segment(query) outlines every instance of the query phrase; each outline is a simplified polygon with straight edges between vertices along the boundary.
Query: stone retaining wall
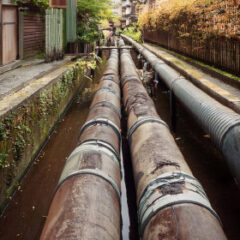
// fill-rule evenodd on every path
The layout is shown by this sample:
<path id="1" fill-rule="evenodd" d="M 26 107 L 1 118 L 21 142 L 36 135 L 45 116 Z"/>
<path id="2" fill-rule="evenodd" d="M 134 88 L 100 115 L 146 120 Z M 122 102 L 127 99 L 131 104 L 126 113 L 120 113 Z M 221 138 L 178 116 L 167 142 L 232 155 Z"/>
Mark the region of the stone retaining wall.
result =
<path id="1" fill-rule="evenodd" d="M 25 99 L 19 103 L 16 102 L 16 106 L 9 106 L 10 110 L 0 112 L 0 205 L 2 210 L 18 185 L 21 179 L 33 161 L 48 138 L 51 132 L 70 102 L 73 98 L 85 84 L 87 80 L 84 76 L 90 72 L 87 66 L 87 62 L 79 61 L 78 62 L 69 64 L 62 69 L 57 76 L 53 74 L 48 76 L 49 79 L 44 78 L 33 83 L 24 90 L 14 94 L 17 99 Z M 8 103 L 11 105 L 11 98 Z M 41 82 L 41 87 L 37 85 Z M 9 101 L 5 100 L 5 104 Z M 8 97 L 13 98 L 13 96 Z"/>

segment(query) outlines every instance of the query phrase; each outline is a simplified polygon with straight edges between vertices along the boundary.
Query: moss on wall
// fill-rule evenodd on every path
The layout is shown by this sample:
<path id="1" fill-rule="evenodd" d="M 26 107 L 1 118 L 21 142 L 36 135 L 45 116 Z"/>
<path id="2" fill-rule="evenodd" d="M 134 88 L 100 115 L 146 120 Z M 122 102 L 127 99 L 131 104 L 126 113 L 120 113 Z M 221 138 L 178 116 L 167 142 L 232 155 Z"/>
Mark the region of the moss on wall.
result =
<path id="1" fill-rule="evenodd" d="M 66 71 L 56 79 L 53 79 L 50 84 L 35 94 L 21 105 L 14 109 L 1 119 L 0 115 L 0 204 L 1 208 L 6 204 L 7 199 L 13 192 L 17 186 L 19 181 L 47 138 L 52 129 L 67 106 L 73 97 L 77 94 L 79 89 L 84 85 L 85 81 L 84 75 L 89 71 L 89 63 L 86 61 L 79 61 L 71 68 Z"/>

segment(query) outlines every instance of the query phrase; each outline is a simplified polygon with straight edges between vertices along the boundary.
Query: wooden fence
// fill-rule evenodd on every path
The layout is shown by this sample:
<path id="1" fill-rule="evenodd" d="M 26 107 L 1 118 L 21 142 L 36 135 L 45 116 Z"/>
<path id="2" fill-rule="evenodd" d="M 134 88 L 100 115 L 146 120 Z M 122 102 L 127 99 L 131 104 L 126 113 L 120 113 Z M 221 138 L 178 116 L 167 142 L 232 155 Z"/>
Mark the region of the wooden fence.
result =
<path id="1" fill-rule="evenodd" d="M 63 10 L 61 9 L 56 9 L 52 8 L 46 10 L 46 19 L 45 24 L 46 32 L 45 45 L 46 61 L 49 62 L 54 60 L 58 60 L 63 58 L 63 39 L 64 29 L 63 14 Z"/>
<path id="2" fill-rule="evenodd" d="M 230 72 L 240 76 L 240 41 L 232 39 L 228 39 L 224 37 L 218 38 L 214 38 L 207 40 L 204 44 L 195 39 L 191 37 L 179 38 L 180 37 L 176 34 L 163 31 L 144 31 L 144 40 L 150 42 L 155 43 L 166 48 L 183 54 L 196 59 Z"/>

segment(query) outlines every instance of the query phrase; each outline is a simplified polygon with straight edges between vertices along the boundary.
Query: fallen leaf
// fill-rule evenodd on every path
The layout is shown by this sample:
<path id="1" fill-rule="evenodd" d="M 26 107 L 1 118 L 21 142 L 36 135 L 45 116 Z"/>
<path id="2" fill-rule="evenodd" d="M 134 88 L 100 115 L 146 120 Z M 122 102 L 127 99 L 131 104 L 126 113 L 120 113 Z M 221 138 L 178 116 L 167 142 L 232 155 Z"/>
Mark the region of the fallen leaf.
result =
<path id="1" fill-rule="evenodd" d="M 210 138 L 210 134 L 206 134 L 202 137 L 206 138 Z"/>

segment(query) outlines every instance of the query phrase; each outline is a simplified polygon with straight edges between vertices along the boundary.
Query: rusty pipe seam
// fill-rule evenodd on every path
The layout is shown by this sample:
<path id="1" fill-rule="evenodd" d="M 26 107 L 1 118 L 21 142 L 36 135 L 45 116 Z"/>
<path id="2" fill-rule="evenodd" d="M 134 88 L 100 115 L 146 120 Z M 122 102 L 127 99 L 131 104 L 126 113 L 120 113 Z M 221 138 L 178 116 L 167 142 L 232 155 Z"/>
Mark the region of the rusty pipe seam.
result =
<path id="1" fill-rule="evenodd" d="M 121 186 L 120 182 L 121 176 L 121 160 L 118 151 L 111 144 L 112 137 L 116 138 L 116 143 L 121 140 L 121 135 L 118 126 L 108 120 L 109 131 L 110 129 L 110 124 L 113 131 L 110 131 L 113 136 L 105 140 L 98 140 L 103 136 L 100 130 L 96 136 L 97 139 L 90 139 L 92 135 L 84 136 L 79 146 L 72 153 L 67 160 L 53 198 L 53 203 L 51 204 L 50 215 L 44 227 L 43 239 L 51 239 L 45 237 L 51 235 L 57 239 L 62 236 L 71 236 L 71 238 L 76 237 L 76 233 L 86 234 L 89 238 L 91 235 L 91 231 L 88 233 L 80 227 L 81 223 L 85 225 L 88 224 L 88 220 L 93 220 L 93 224 L 95 224 L 96 232 L 100 232 L 102 226 L 103 231 L 114 235 L 113 239 L 120 239 L 120 213 L 119 209 L 121 208 Z M 90 198 L 95 204 L 90 209 L 97 209 L 98 203 L 95 198 L 95 194 L 103 200 L 99 202 L 99 206 L 104 206 L 104 200 L 109 201 L 111 205 L 104 215 L 102 215 L 103 219 L 107 217 L 110 219 L 101 223 L 101 219 L 96 219 L 96 221 L 90 216 L 85 220 L 84 216 L 79 216 L 83 210 L 79 211 L 86 203 L 86 196 Z M 95 189 L 95 193 L 85 191 L 86 188 L 80 189 L 79 186 L 86 185 L 86 181 Z M 111 106 L 110 111 L 106 112 L 111 116 L 111 112 L 116 116 L 115 112 L 121 112 L 116 110 L 117 107 Z M 97 189 L 101 189 L 105 192 L 109 192 L 106 196 L 101 196 L 101 190 L 99 193 Z M 62 208 L 60 212 L 58 209 L 59 201 L 59 196 L 61 196 L 61 206 Z M 118 76 L 118 63 L 116 62 L 115 67 L 112 64 L 113 71 L 115 68 Z M 113 232 L 107 230 L 107 226 L 113 226 Z M 107 119 L 102 119 L 100 117 L 99 121 L 106 123 Z M 95 118 L 102 115 L 100 110 L 100 114 L 96 113 Z M 83 178 L 75 177 L 85 175 L 87 176 Z M 73 190 L 79 189 L 79 193 Z M 97 214 L 103 214 L 100 210 Z M 73 184 L 72 186 L 69 186 L 69 182 Z M 107 105 L 113 105 L 111 102 Z M 114 133 L 116 131 L 117 139 Z M 68 194 L 62 194 L 68 191 Z M 58 235 L 56 235 L 55 230 L 57 231 Z M 102 164 L 98 164 L 99 160 Z M 120 119 L 121 114 L 118 115 Z M 111 55 L 109 61 L 111 61 Z M 88 120 L 87 124 L 90 124 Z M 71 192 L 71 187 L 73 187 Z"/>
<path id="2" fill-rule="evenodd" d="M 115 105 L 110 102 L 106 101 L 100 101 L 98 102 L 91 107 L 90 110 L 91 111 L 94 107 L 99 105 L 104 104 L 109 106 L 116 111 L 120 118 L 121 118 L 121 113 L 120 109 L 118 109 Z"/>
<path id="3" fill-rule="evenodd" d="M 112 93 L 120 99 L 120 97 L 119 93 L 114 90 L 114 89 L 107 87 L 102 87 L 97 90 L 96 91 L 94 94 L 94 96 L 100 92 L 106 92 L 104 91 Z"/>
<path id="4" fill-rule="evenodd" d="M 140 236 L 142 236 L 144 232 L 146 226 L 154 215 L 159 211 L 164 208 L 174 205 L 184 204 L 186 203 L 195 204 L 205 208 L 211 212 L 219 221 L 221 225 L 220 219 L 218 215 L 214 210 L 211 205 L 203 188 L 201 184 L 197 179 L 190 175 L 180 171 L 176 171 L 172 172 L 168 172 L 160 175 L 156 178 L 151 181 L 144 189 L 139 200 L 138 207 L 138 212 L 139 226 Z M 155 191 L 165 185 L 171 186 L 170 185 L 178 184 L 181 183 L 185 183 L 185 188 L 189 190 L 184 193 L 175 195 L 164 194 L 162 195 L 156 194 L 154 195 Z M 149 199 L 154 198 L 154 201 L 150 201 L 153 204 L 149 204 Z"/>
<path id="5" fill-rule="evenodd" d="M 226 159 L 233 176 L 239 185 L 240 183 L 240 116 L 232 110 L 224 106 L 189 82 L 185 77 L 179 77 L 180 74 L 174 70 L 164 62 L 149 51 L 131 39 L 125 36 L 122 36 L 128 41 L 151 63 L 155 70 L 167 85 L 174 93 L 175 95 L 193 115 L 204 129 L 205 131 L 209 133 L 214 142 L 222 152 Z"/>
<path id="6" fill-rule="evenodd" d="M 114 148 L 112 144 L 111 144 L 106 141 L 98 139 L 87 139 L 83 141 L 82 140 L 81 144 L 85 144 L 89 143 L 94 145 L 94 144 L 106 147 L 108 149 L 117 156 L 119 155 L 118 151 Z"/>
<path id="7" fill-rule="evenodd" d="M 66 162 L 70 161 L 70 160 L 78 154 L 83 152 L 87 152 L 91 150 L 92 152 L 101 153 L 105 154 L 106 155 L 116 163 L 119 169 L 121 169 L 120 160 L 121 159 L 117 157 L 115 153 L 113 153 L 110 149 L 105 146 L 104 146 L 97 144 L 84 143 L 80 145 L 79 145 L 71 154 L 68 158 Z"/>
<path id="8" fill-rule="evenodd" d="M 188 84 L 190 88 L 188 92 L 193 89 L 198 91 L 202 93 L 205 97 L 210 98 L 209 96 L 200 90 L 188 81 L 187 82 L 186 78 L 179 73 L 174 70 L 170 67 L 163 61 L 157 57 L 152 53 L 131 39 L 125 36 L 123 37 L 125 38 L 133 44 L 145 58 L 147 58 L 154 68 L 163 79 L 168 86 L 172 90 L 176 93 L 178 89 L 175 86 L 176 82 L 180 85 Z M 232 117 L 235 117 L 237 122 L 234 122 L 228 126 L 224 126 L 225 128 L 219 137 L 214 134 L 212 134 L 214 139 L 214 141 L 221 149 L 224 138 L 223 136 L 232 128 L 239 125 L 240 121 L 240 118 L 238 114 L 229 109 L 231 111 L 230 112 L 234 113 Z M 169 82 L 167 79 L 168 76 L 167 71 L 164 72 L 165 76 L 165 78 L 161 72 L 162 69 L 158 68 L 160 64 L 165 66 L 164 67 L 172 71 L 170 75 L 174 75 L 175 76 L 171 76 L 171 80 Z M 206 105 L 206 107 L 211 108 L 208 112 L 213 112 L 213 116 L 215 114 L 214 111 L 214 105 L 213 107 L 203 102 L 201 105 Z M 222 106 L 218 102 L 213 99 L 211 100 L 214 100 L 218 105 Z M 182 80 L 183 82 L 181 83 L 178 82 Z M 200 99 L 200 102 L 202 102 L 202 99 Z M 181 100 L 181 97 L 178 98 Z M 227 109 L 226 107 L 223 108 Z M 176 96 L 178 96 L 177 93 Z M 222 114 L 221 112 L 220 115 Z"/>
<path id="9" fill-rule="evenodd" d="M 112 186 L 116 193 L 118 197 L 119 205 L 121 202 L 121 194 L 119 189 L 117 185 L 114 180 L 102 171 L 98 169 L 92 169 L 88 168 L 90 169 L 83 169 L 75 171 L 69 173 L 61 179 L 60 180 L 57 186 L 56 191 L 57 191 L 60 186 L 67 180 L 72 177 L 79 175 L 87 174 L 88 175 L 93 175 L 97 176 L 101 178 L 107 182 Z"/>
<path id="10" fill-rule="evenodd" d="M 87 139 L 81 142 L 81 144 L 84 143 L 90 143 L 88 142 L 94 143 L 94 142 L 100 145 L 100 144 L 105 147 L 112 151 L 115 155 L 119 155 L 121 149 L 120 147 L 119 151 L 115 148 L 113 144 L 108 142 L 107 141 L 93 138 L 88 138 L 90 139 Z M 120 143 L 119 144 L 120 146 Z"/>
<path id="11" fill-rule="evenodd" d="M 101 148 L 105 149 L 106 156 L 107 155 L 115 162 L 119 164 L 118 165 L 120 170 L 121 177 L 123 175 L 122 172 L 122 165 L 121 165 L 123 161 L 122 154 L 122 139 L 121 137 L 120 148 L 120 154 L 118 154 L 118 153 L 112 145 L 105 141 L 101 140 L 90 139 L 88 140 L 83 141 L 79 146 L 88 145 L 92 146 L 91 145 L 95 148 Z M 73 153 L 68 157 L 70 158 Z M 108 153 L 106 152 L 112 153 L 110 154 L 106 154 Z M 116 159 L 118 160 L 115 160 Z"/>
<path id="12" fill-rule="evenodd" d="M 172 203 L 171 206 L 175 205 L 176 206 L 183 205 L 187 203 L 191 205 L 200 206 L 205 209 L 209 211 L 209 215 L 207 215 L 205 220 L 209 219 L 210 215 L 214 216 L 216 219 L 218 225 L 219 223 L 219 219 L 212 208 L 210 203 L 204 191 L 199 182 L 194 180 L 195 178 L 191 176 L 186 174 L 191 180 L 186 180 L 185 181 L 186 177 L 179 182 L 179 174 L 173 174 L 172 171 L 169 172 L 164 176 L 169 175 L 174 178 L 176 178 L 173 182 L 181 184 L 183 188 L 181 191 L 174 193 L 171 197 L 167 196 L 167 202 L 165 198 L 163 203 L 161 194 L 165 192 L 160 188 L 161 184 L 155 184 L 155 186 L 151 186 L 151 183 L 160 178 L 165 175 L 160 174 L 161 175 L 156 176 L 149 181 L 144 184 L 144 189 L 148 189 L 147 190 L 144 195 L 141 195 L 144 191 L 139 195 L 138 193 L 138 198 L 140 201 L 138 202 L 138 215 L 139 223 L 141 231 L 140 234 L 141 238 L 143 238 L 143 234 L 147 225 L 152 218 L 157 214 L 161 214 L 161 210 L 165 209 L 169 207 L 169 203 Z M 132 60 L 129 51 L 128 52 L 129 58 L 124 59 L 126 51 L 125 53 L 122 50 L 121 59 L 127 60 Z M 154 202 L 157 198 L 157 203 L 155 210 L 151 206 Z M 135 184 L 139 184 L 138 175 L 135 175 Z M 224 239 L 224 234 L 220 229 L 219 235 Z M 214 222 L 213 218 L 210 222 L 214 227 Z M 162 186 L 172 187 L 164 183 L 165 185 L 162 184 Z M 188 190 L 186 187 L 186 185 L 189 185 Z M 138 158 L 134 160 L 141 161 Z M 159 221 L 159 227 L 162 225 Z M 155 221 L 156 228 L 158 225 Z M 163 124 L 160 125 L 166 128 Z M 155 198 L 151 199 L 152 195 Z M 198 212 L 198 208 L 196 208 L 197 213 Z M 148 227 L 148 234 L 150 230 Z M 185 164 L 184 158 L 182 159 Z M 138 169 L 139 171 L 144 169 Z M 186 194 L 186 191 L 190 192 Z M 172 195 L 171 193 L 166 193 L 168 194 Z M 148 238 L 148 235 L 144 236 Z M 152 122 L 148 124 L 153 124 Z M 152 194 L 153 191 L 155 195 Z M 159 234 L 161 231 L 159 229 Z M 168 131 L 170 136 L 169 129 Z M 159 199 L 161 200 L 159 203 Z M 132 149 L 132 143 L 131 146 Z"/>
<path id="13" fill-rule="evenodd" d="M 121 139 L 121 132 L 117 125 L 110 120 L 106 118 L 96 118 L 92 119 L 88 121 L 84 124 L 80 130 L 80 132 L 78 138 L 80 138 L 80 137 L 85 130 L 86 129 L 91 126 L 98 124 L 103 124 L 107 126 L 111 127 L 118 136 L 119 140 L 120 143 Z"/>
<path id="14" fill-rule="evenodd" d="M 163 125 L 167 127 L 168 129 L 169 127 L 163 120 L 156 118 L 150 117 L 152 118 L 148 117 L 146 117 L 137 121 L 132 125 L 128 131 L 127 136 L 127 138 L 130 142 L 130 138 L 134 132 L 135 132 L 137 128 L 146 123 L 153 122 L 155 122 Z"/>
<path id="15" fill-rule="evenodd" d="M 137 76 L 131 75 L 126 75 L 128 76 L 124 76 L 121 80 L 122 80 L 122 87 L 124 87 L 124 86 L 127 82 L 131 81 L 142 82 L 137 78 L 135 77 Z"/>
<path id="16" fill-rule="evenodd" d="M 119 83 L 117 81 L 116 83 L 115 76 L 111 76 L 114 74 L 111 73 L 106 74 L 104 77 L 101 78 L 104 78 L 100 81 L 108 80 L 113 82 L 117 84 Z"/>

